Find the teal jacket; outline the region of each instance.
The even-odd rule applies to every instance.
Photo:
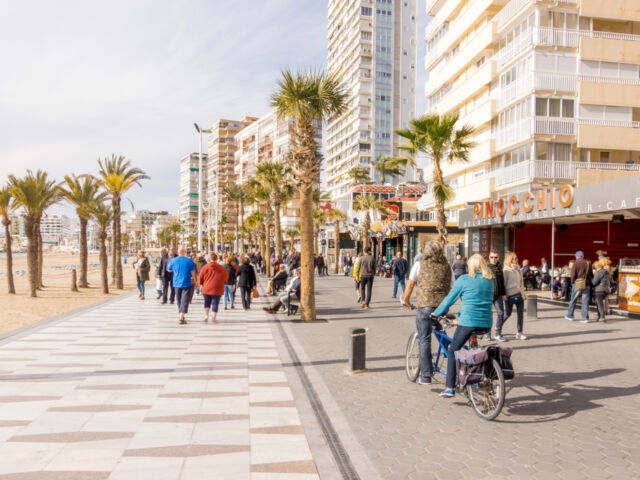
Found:
[[[443,300],[434,312],[434,316],[441,316],[446,313],[453,304],[460,298],[462,302],[458,315],[458,324],[462,326],[471,327],[482,327],[491,328],[493,320],[492,304],[493,300],[494,281],[483,278],[480,270],[476,270],[476,278],[472,277],[468,274],[463,275],[457,279],[448,295]]]

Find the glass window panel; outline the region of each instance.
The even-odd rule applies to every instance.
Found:
[[[596,76],[599,75],[599,61],[586,61],[582,60],[580,64],[580,73],[586,75],[592,75]]]
[[[605,62],[600,62],[600,73],[602,76],[616,78],[618,77],[618,72],[619,68],[617,63]]]
[[[553,55],[547,54],[536,55],[536,66],[538,70],[542,71],[555,72],[555,59]]]
[[[619,64],[620,70],[620,78],[629,79],[638,79],[638,65],[630,64]]]
[[[572,13],[567,13],[566,16],[566,28],[569,29],[576,29],[577,25],[577,15]]]
[[[552,12],[553,14],[553,24],[554,28],[563,28],[564,24],[564,14],[561,12]]]
[[[563,99],[562,104],[562,116],[566,118],[573,118],[574,116],[574,101],[572,100]]]
[[[540,16],[540,26],[544,27],[548,27],[550,24],[551,19],[552,15],[551,12],[543,11],[541,11]]]
[[[536,142],[536,156],[538,160],[547,160],[548,158],[548,144],[544,142]]]
[[[536,98],[536,116],[547,116],[547,99],[545,98]]]
[[[549,99],[549,116],[552,117],[559,117],[560,115],[560,99],[556,99],[553,98]]]

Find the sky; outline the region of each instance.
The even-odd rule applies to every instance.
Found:
[[[192,123],[209,126],[217,119],[265,115],[269,110],[269,98],[283,69],[317,68],[326,66],[327,0],[81,0],[0,0],[0,184],[4,184],[8,174],[23,175],[27,169],[44,169],[59,181],[68,173],[97,173],[97,159],[116,154],[123,155],[152,178],[127,195],[137,209],[167,210],[177,213],[179,158],[198,149],[199,140]],[[425,19],[424,0],[420,0],[418,43],[423,36]],[[419,68],[418,95],[423,91],[424,76]],[[73,214],[71,206],[60,206],[57,211]],[[418,65],[422,65],[423,49],[418,56]]]

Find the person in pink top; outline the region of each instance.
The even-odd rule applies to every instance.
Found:
[[[217,323],[216,319],[218,311],[219,301],[224,292],[224,286],[228,277],[228,273],[224,266],[217,262],[218,257],[214,252],[210,256],[210,262],[205,265],[199,272],[197,283],[201,289],[204,299],[205,317],[204,322],[208,322],[210,309],[212,313],[212,323]]]

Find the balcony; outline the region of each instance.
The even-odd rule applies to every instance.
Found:
[[[580,35],[579,50],[581,59],[607,61],[617,63],[640,63],[640,35],[613,32],[593,31],[580,31]]]
[[[631,107],[638,106],[638,99],[640,99],[640,79],[611,79],[616,85],[614,88],[603,81],[608,83],[609,79],[596,77],[589,81],[585,80],[586,77],[580,76],[579,91],[580,103],[592,105],[605,105],[626,106]]]
[[[614,1],[592,0],[581,0],[580,5],[580,16],[598,18],[617,19],[627,21],[640,21],[640,11],[637,0],[618,0]]]
[[[460,124],[465,125],[469,125],[475,128],[485,124],[489,124],[495,115],[496,109],[496,100],[488,100],[478,107],[464,114],[461,113],[460,120]]]
[[[543,117],[534,117],[534,133],[542,135],[552,135],[571,136],[575,135],[575,119],[571,118]]]
[[[640,121],[634,121],[591,120],[580,119],[578,122],[577,145],[580,148],[589,148],[607,150],[640,150]]]
[[[489,61],[468,78],[452,89],[436,104],[438,113],[441,114],[450,112],[458,108],[464,102],[476,95],[477,92],[489,85],[496,74],[496,66],[494,61]],[[438,87],[429,81],[426,85],[426,89],[430,89],[426,96],[429,96],[434,93],[432,90]]]
[[[498,129],[495,136],[496,144],[496,148],[501,150],[508,146],[530,138],[532,134],[541,135],[564,136],[572,136],[576,134],[576,120],[572,118],[548,117],[542,117],[538,116],[534,117],[525,118],[507,127]]]
[[[502,10],[495,16],[493,20],[499,32],[513,20],[516,18],[516,14],[528,6],[539,2],[535,0],[512,0],[506,4]],[[578,0],[560,0],[558,3],[572,6],[578,6]]]
[[[518,57],[531,46],[542,46],[557,47],[578,48],[579,30],[568,30],[549,27],[533,27],[520,34],[516,40],[510,43],[496,53],[494,57],[500,69],[512,60]]]

